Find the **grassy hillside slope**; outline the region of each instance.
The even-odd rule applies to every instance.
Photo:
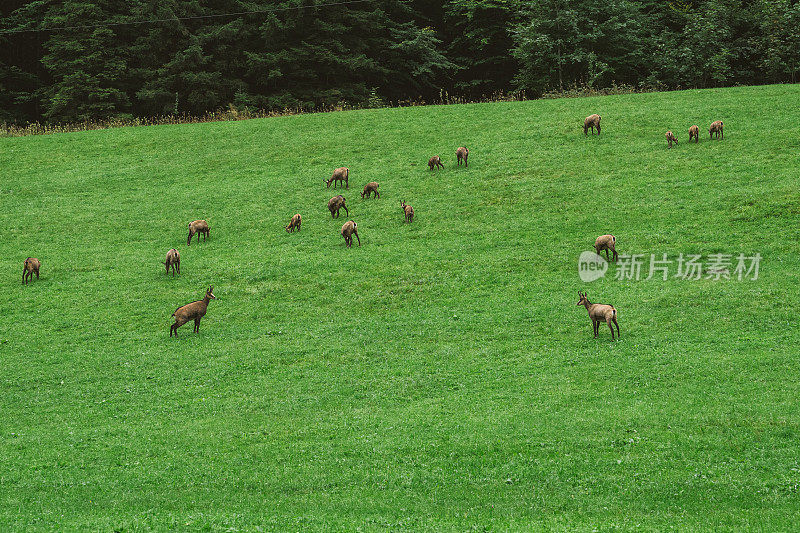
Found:
[[[360,111],[213,124],[136,128],[0,140],[0,365],[0,522],[8,529],[238,530],[471,529],[794,529],[800,519],[800,389],[798,351],[800,108],[800,86],[775,86],[560,100]],[[761,273],[757,281],[618,281],[612,275],[588,285],[577,278],[577,258],[602,233],[615,233],[620,254],[762,254]],[[342,165],[350,167],[349,208],[359,225],[362,248],[345,249],[339,231],[346,218],[330,219],[324,179]],[[613,344],[605,324],[595,341],[585,309],[576,307],[578,289],[617,307],[623,339]],[[173,309],[200,297],[210,283],[217,293],[197,335],[184,325],[177,339],[167,337]],[[201,217],[210,221],[211,239],[186,248],[187,223]],[[21,286],[22,262],[29,254],[42,260],[42,279]],[[171,246],[182,253],[182,275],[166,276],[160,262]],[[595,111],[603,116],[601,137],[583,137],[582,118]],[[708,141],[708,123],[725,120],[725,141]],[[381,200],[360,200],[361,186],[380,181]],[[455,149],[462,144],[471,149],[469,169],[455,167]],[[301,233],[287,234],[282,228],[296,211],[305,217]],[[702,131],[700,145],[686,143],[686,129],[696,122]],[[429,173],[427,158],[439,153],[447,169]],[[415,207],[414,224],[403,224],[402,199]],[[665,130],[678,134],[677,148],[666,149]]]

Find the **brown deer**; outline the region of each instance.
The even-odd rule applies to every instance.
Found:
[[[712,122],[709,130],[710,138],[720,138],[724,139],[723,122],[719,120]]]
[[[341,194],[331,198],[328,203],[328,208],[331,213],[332,218],[338,218],[340,209],[345,209],[347,215],[349,216],[349,211],[345,203],[345,199]]]
[[[468,166],[468,158],[469,150],[465,147],[459,147],[456,152],[457,160],[457,165],[461,165],[463,160],[466,169]]]
[[[430,170],[434,170],[436,168],[440,168],[438,167],[444,168],[444,166],[441,162],[441,158],[437,155],[430,158],[428,164]]]
[[[695,139],[695,143],[699,142],[699,127],[700,126],[694,125],[689,128],[689,141],[690,143],[693,138]]]
[[[345,223],[342,227],[341,231],[341,235],[344,237],[346,246],[348,248],[352,246],[352,236],[355,235],[358,240],[359,246],[361,246],[360,242],[360,238],[357,231],[357,225],[354,221],[350,220]]]
[[[285,227],[286,231],[292,233],[296,228],[298,232],[301,230],[302,218],[299,213],[293,216],[290,221],[288,226]]]
[[[177,338],[177,329],[189,321],[194,319],[194,325],[193,332],[199,332],[199,326],[201,318],[206,314],[209,303],[211,299],[216,299],[213,293],[213,285],[205,292],[205,297],[201,300],[184,305],[176,309],[172,315],[176,319],[170,330],[170,338],[174,333]]]
[[[677,139],[674,135],[672,131],[667,131],[665,135],[668,142],[668,148],[672,148],[673,141],[676,145],[678,141]]]
[[[592,321],[594,337],[598,338],[600,322],[605,321],[608,325],[611,331],[612,337],[612,341],[615,340],[614,331],[612,324],[616,325],[617,331],[617,340],[620,335],[617,320],[617,311],[612,305],[602,304],[594,304],[589,301],[586,294],[579,291],[579,301],[576,305],[581,306],[585,306]]]
[[[345,183],[346,188],[349,188],[349,182],[348,184],[349,174],[349,168],[345,167],[341,167],[336,169],[335,169],[330,179],[324,180],[326,183],[328,188],[330,188],[331,183],[334,183],[334,189],[341,182]]]
[[[208,223],[204,220],[196,220],[188,224],[189,232],[187,242],[187,246],[189,246],[194,235],[197,234],[197,242],[200,243],[200,235],[203,234],[203,241],[205,242],[206,238],[210,236],[210,231]]]
[[[24,265],[22,277],[22,283],[26,285],[35,273],[37,280],[39,279],[40,262],[37,258],[29,257],[24,261]]]
[[[409,223],[413,222],[414,211],[412,206],[408,205],[403,201],[401,201],[401,207],[404,211],[405,217],[405,222]]]
[[[174,278],[177,269],[177,274],[180,274],[180,255],[177,249],[172,248],[167,252],[164,264],[166,269],[166,272],[168,275],[171,267]]]
[[[597,255],[600,255],[601,251],[605,250],[606,254],[606,259],[609,260],[609,249],[612,253],[613,261],[617,261],[618,255],[615,249],[616,238],[613,235],[607,234],[597,237],[594,246]]]
[[[592,131],[593,136],[596,128],[598,136],[600,134],[601,128],[600,124],[601,118],[598,114],[593,114],[585,118],[584,125],[584,132],[588,137],[588,131],[591,127]]]
[[[370,198],[370,195],[374,193],[374,198],[380,198],[380,195],[378,191],[379,184],[376,182],[370,182],[364,186],[364,188],[361,194],[362,200],[366,195],[366,198]]]

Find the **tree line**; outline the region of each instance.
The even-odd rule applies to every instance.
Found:
[[[394,104],[410,100],[436,100],[443,92],[469,100],[521,90],[530,97],[574,87],[606,88],[615,84],[644,89],[660,89],[796,82],[800,68],[800,2],[796,0],[498,0],[337,0],[4,0],[0,5],[0,121],[19,124],[32,121],[65,122],[178,114],[198,115],[231,105],[268,110],[290,108],[314,109],[321,106]]]

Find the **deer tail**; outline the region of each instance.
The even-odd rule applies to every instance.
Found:
[[[613,305],[611,306],[612,312],[612,318],[616,318],[617,316],[617,311],[614,307]]]

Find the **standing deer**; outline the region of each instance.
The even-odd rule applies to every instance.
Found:
[[[344,182],[347,189],[349,186],[349,168],[345,167],[341,167],[336,169],[335,169],[330,179],[324,180],[328,188],[330,188],[331,183],[334,183],[334,189],[339,183]]]
[[[440,167],[444,169],[444,165],[441,162],[441,158],[437,155],[430,158],[428,163],[430,171]]]
[[[606,254],[606,259],[609,260],[609,249],[613,255],[613,261],[617,261],[618,257],[615,247],[616,239],[614,235],[607,234],[597,237],[594,247],[597,255],[600,255],[601,251],[605,250]]]
[[[457,160],[457,165],[461,165],[463,160],[464,168],[468,167],[468,161],[469,150],[465,147],[459,147],[456,152]]]
[[[39,279],[40,262],[37,258],[29,257],[24,261],[24,265],[22,277],[22,283],[26,285],[35,273],[37,280]]]
[[[205,297],[201,300],[184,305],[176,309],[172,315],[176,319],[170,330],[170,338],[174,333],[177,338],[177,329],[189,321],[194,319],[194,325],[193,332],[199,332],[199,326],[201,318],[206,314],[209,303],[211,299],[216,299],[213,293],[213,285],[205,292]]]
[[[710,138],[720,138],[724,139],[723,122],[719,120],[712,122],[709,130]]]
[[[345,209],[347,215],[349,216],[349,211],[345,203],[345,199],[341,194],[331,198],[328,203],[328,208],[331,213],[333,219],[334,218],[338,217],[340,209]]]
[[[666,139],[668,142],[668,148],[672,148],[673,141],[677,145],[678,141],[672,131],[667,131],[665,135]]]
[[[375,198],[380,198],[380,195],[378,191],[379,184],[376,182],[370,182],[365,185],[363,190],[361,194],[362,200],[365,196],[368,200],[373,193]]]
[[[690,143],[693,137],[695,139],[695,143],[699,142],[699,126],[695,125],[694,125],[689,128],[689,141]]]
[[[357,225],[353,220],[348,221],[342,226],[341,233],[345,240],[346,247],[350,248],[352,245],[352,236],[355,235],[358,240],[359,246],[361,246],[360,242],[360,238],[357,231]]]
[[[600,124],[601,118],[598,114],[593,114],[585,118],[584,125],[584,132],[588,137],[588,131],[591,127],[592,131],[593,136],[596,128],[598,136],[600,134],[601,128]]]
[[[285,227],[286,231],[292,233],[296,228],[298,232],[301,230],[302,218],[299,213],[293,216],[290,221],[289,225]]]
[[[414,211],[412,206],[408,205],[403,201],[401,201],[401,207],[404,211],[405,217],[405,222],[409,223],[413,222]]]
[[[599,326],[601,321],[605,321],[608,325],[611,331],[612,337],[612,341],[615,340],[614,335],[614,330],[612,323],[617,327],[617,339],[620,335],[617,320],[617,312],[614,306],[605,304],[594,304],[589,301],[586,294],[579,291],[579,301],[576,305],[581,306],[585,306],[592,321],[594,337],[597,338],[599,333]]]
[[[167,252],[164,264],[166,269],[167,275],[172,267],[173,278],[175,275],[177,269],[177,273],[180,274],[180,255],[177,249],[172,248]]]
[[[210,236],[210,229],[208,224],[206,220],[196,220],[188,224],[189,232],[187,242],[187,246],[189,246],[194,235],[197,234],[197,242],[200,243],[200,235],[203,234],[203,241],[205,242],[206,238]]]

